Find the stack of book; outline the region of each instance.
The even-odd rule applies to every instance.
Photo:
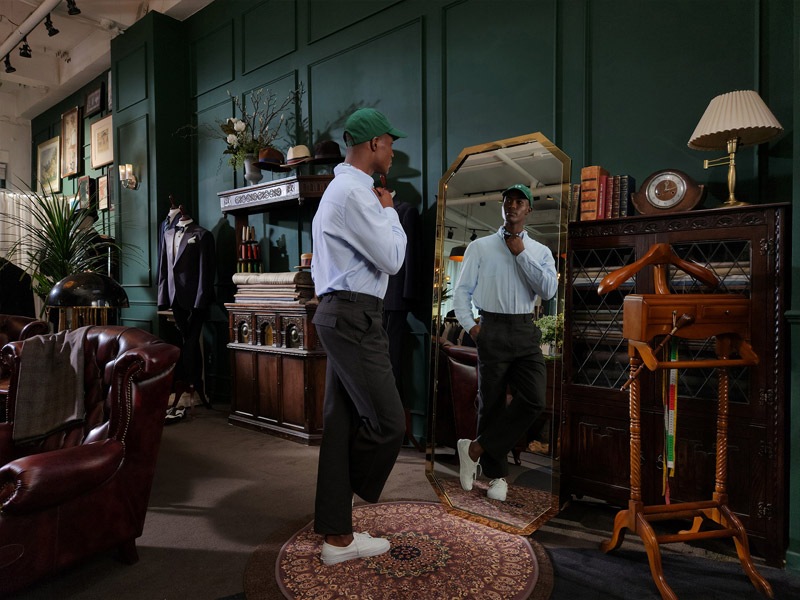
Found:
[[[309,270],[302,270],[297,272],[275,273],[234,273],[231,280],[237,287],[237,291],[234,295],[235,303],[257,304],[282,302],[304,304],[315,296],[313,281]]]
[[[573,211],[570,219],[583,221],[625,217],[635,215],[635,210],[631,200],[631,196],[635,190],[635,179],[629,175],[611,175],[608,170],[598,165],[594,165],[581,168],[581,183],[573,185],[572,198]]]

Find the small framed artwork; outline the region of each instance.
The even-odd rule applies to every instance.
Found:
[[[61,119],[61,177],[67,177],[77,174],[79,170],[79,150],[81,146],[80,142],[79,107],[75,107],[62,114]]]
[[[94,170],[113,162],[113,135],[112,116],[109,115],[91,124],[91,165]]]
[[[84,111],[84,115],[87,117],[93,115],[102,110],[103,96],[103,86],[102,82],[95,88],[87,93]]]
[[[37,150],[37,188],[39,193],[42,194],[60,191],[60,158],[59,154],[60,150],[60,138],[57,136],[49,140],[38,145]]]
[[[109,193],[108,176],[105,175],[98,178],[97,183],[98,210],[107,210],[109,202]]]
[[[83,176],[78,179],[78,186],[77,197],[80,208],[89,208],[94,200],[96,193],[96,184],[95,179],[89,176]]]
[[[112,103],[113,98],[112,93],[112,73],[110,69],[107,75],[106,91],[107,89],[107,99],[106,106],[108,111],[113,111],[113,101]]]

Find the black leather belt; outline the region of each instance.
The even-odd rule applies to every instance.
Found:
[[[508,322],[527,323],[533,322],[533,313],[514,314],[497,313],[482,310],[478,311],[482,318],[482,319]]]
[[[330,297],[332,298],[336,298],[350,302],[364,304],[383,309],[383,299],[368,294],[344,290],[334,290],[319,296],[320,300]]]

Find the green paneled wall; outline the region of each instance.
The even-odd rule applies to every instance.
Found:
[[[798,2],[790,0],[392,0],[379,1],[309,0],[219,0],[181,24],[152,14],[114,42],[112,67],[126,105],[119,127],[147,115],[147,177],[142,191],[124,191],[119,201],[149,210],[146,220],[152,234],[163,216],[168,189],[176,189],[218,241],[220,292],[229,298],[233,245],[232,221],[222,216],[216,193],[242,184],[242,177],[220,160],[224,142],[202,135],[202,130],[233,114],[229,93],[244,99],[247,91],[265,86],[282,95],[301,83],[306,91],[294,123],[308,119],[312,142],[328,135],[340,141],[343,118],[356,106],[375,105],[410,136],[398,142],[391,184],[422,213],[426,264],[432,263],[437,180],[464,146],[541,130],[572,158],[573,180],[585,164],[602,164],[613,171],[630,173],[641,183],[651,172],[668,167],[684,170],[709,189],[708,207],[726,196],[726,169],[703,170],[702,161],[718,154],[691,150],[686,143],[708,103],[715,95],[736,89],[758,89],[788,133],[764,147],[739,150],[737,192],[753,202],[791,201],[798,193],[794,124],[798,109]],[[285,206],[253,218],[270,270],[292,269],[301,253],[311,248],[309,228],[313,205],[295,212]],[[63,103],[33,121],[33,146],[57,134]],[[206,348],[220,362],[225,362],[224,312],[219,308]],[[800,516],[792,514],[792,559],[800,568]],[[155,291],[144,286],[135,318],[141,318]],[[121,67],[144,44],[146,59],[126,70]],[[185,123],[198,127],[195,136],[176,138],[173,134]],[[117,140],[119,156],[128,157],[130,130]],[[303,135],[294,129],[278,147],[284,152]],[[180,139],[186,144],[186,152],[167,151],[165,144]],[[800,484],[794,476],[791,503],[800,506]],[[170,60],[154,61],[151,51],[169,51]],[[794,471],[800,470],[800,450],[792,449]],[[794,248],[792,266],[800,264],[800,249]],[[423,306],[417,315],[423,324],[429,319]],[[145,68],[146,88],[137,80]],[[159,185],[161,178],[172,178],[169,186]],[[795,414],[800,413],[800,400],[794,398]]]

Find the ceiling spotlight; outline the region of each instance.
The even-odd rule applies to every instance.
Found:
[[[8,73],[12,73],[16,71],[16,70],[11,64],[9,55],[6,55],[4,60],[5,66],[5,72]]]
[[[67,0],[68,12],[69,15],[77,15],[81,13],[81,11],[76,5],[76,4],[75,0]]]
[[[23,41],[19,51],[20,56],[26,58],[31,58],[32,54],[31,53],[31,48],[28,43],[26,37],[27,36],[23,37]]]
[[[55,28],[53,24],[49,13],[45,20],[45,25],[47,29],[49,37],[56,36],[59,32],[59,30]]]

